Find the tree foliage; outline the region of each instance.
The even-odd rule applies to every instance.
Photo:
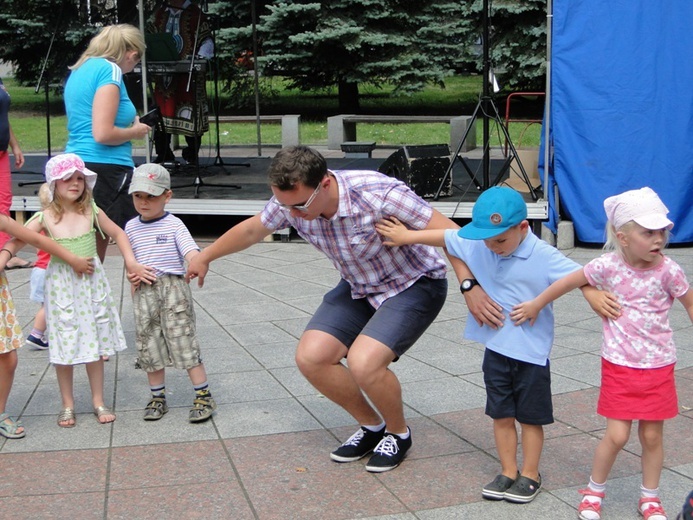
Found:
[[[209,12],[215,37],[219,77],[225,88],[233,92],[237,105],[251,105],[255,84],[247,69],[254,58],[256,44],[258,64],[263,75],[280,75],[288,79],[293,87],[306,90],[338,87],[341,112],[357,112],[359,85],[394,86],[397,94],[414,92],[429,84],[443,85],[445,76],[471,69],[482,70],[480,41],[483,0],[335,0],[328,2],[305,0],[218,0],[203,3]],[[51,83],[60,83],[92,37],[102,25],[123,22],[138,24],[138,0],[4,0],[0,16],[0,59],[15,64],[17,78],[24,83],[36,82],[41,72],[52,39],[53,44],[43,77]],[[493,68],[502,86],[509,90],[544,90],[546,0],[489,0],[491,25],[490,54]],[[145,17],[149,15],[157,4],[156,0],[144,0]],[[253,12],[255,16],[257,40],[253,38]]]
[[[462,17],[461,3],[436,0],[336,0],[329,2],[293,1],[281,0],[267,5],[265,13],[260,16],[257,29],[262,43],[262,61],[264,73],[282,75],[291,79],[293,88],[306,89],[338,86],[341,111],[358,111],[358,85],[367,83],[377,86],[392,84],[400,94],[421,89],[425,84],[436,83],[442,85],[444,77],[454,71],[457,53],[449,51],[464,46],[469,40],[469,23]]]
[[[490,25],[489,52],[492,67],[503,89],[510,90],[543,91],[545,87],[546,60],[546,0],[513,0],[489,1],[489,19]],[[464,4],[464,17],[474,21],[476,33],[482,35],[482,26],[483,0],[476,0]],[[482,70],[481,57],[477,55],[478,70]]]

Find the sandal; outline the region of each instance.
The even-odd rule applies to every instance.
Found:
[[[217,406],[210,394],[205,396],[198,396],[194,399],[193,406],[190,410],[189,415],[189,422],[194,423],[202,422],[208,420],[212,415]]]
[[[638,511],[641,516],[643,516],[644,520],[665,520],[668,518],[662,506],[661,501],[658,497],[641,497],[638,504]],[[643,510],[642,505],[649,502],[649,506]],[[658,516],[660,518],[652,518]]]
[[[8,413],[2,413],[0,416],[0,435],[9,439],[16,439],[23,438],[26,434],[24,429],[20,420],[14,420],[10,417]],[[21,433],[16,431],[21,428],[22,429]]]
[[[595,497],[600,499],[604,499],[606,493],[602,492],[594,491],[592,489],[586,488],[577,491],[584,496],[578,507],[578,513],[581,520],[601,520],[601,501],[593,501],[588,498],[591,497]],[[593,513],[588,515],[584,515],[583,512]]]
[[[74,410],[70,407],[65,408],[59,413],[57,421],[59,427],[66,428],[72,428],[76,426],[76,416]],[[73,421],[70,425],[69,421]],[[60,424],[62,423],[68,423],[66,424]]]
[[[142,418],[146,421],[155,421],[160,419],[168,412],[168,408],[165,397],[153,397],[150,401],[145,408],[144,417]]]
[[[107,407],[103,405],[94,408],[94,414],[96,415],[97,419],[100,424],[107,424],[111,423],[115,421],[115,416],[114,412]],[[107,421],[101,421],[102,416],[114,416],[114,419]]]

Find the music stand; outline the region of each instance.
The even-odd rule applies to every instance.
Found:
[[[497,184],[508,170],[514,158],[520,170],[520,176],[528,188],[533,201],[537,201],[539,197],[532,185],[515,147],[495,105],[490,92],[491,72],[490,59],[489,0],[483,0],[482,26],[483,30],[482,42],[483,52],[482,94],[476,106],[469,124],[451,160],[448,168],[433,199],[437,202],[448,178],[452,173],[455,161],[459,160],[479,192],[484,191]],[[462,147],[472,127],[476,122],[480,112],[483,118],[483,146],[482,169],[482,183],[478,182],[475,175],[461,156]],[[491,116],[502,131],[511,151],[493,181],[490,178],[490,143],[489,120]]]

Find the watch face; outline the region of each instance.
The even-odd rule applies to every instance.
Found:
[[[462,282],[462,288],[466,290],[471,289],[473,285],[471,280],[470,280],[467,279]]]

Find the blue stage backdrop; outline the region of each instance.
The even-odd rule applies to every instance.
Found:
[[[573,221],[577,238],[587,243],[603,243],[606,219],[603,209],[603,199],[623,191],[648,186],[657,192],[670,210],[670,217],[674,222],[671,243],[693,242],[693,69],[693,0],[670,0],[666,2],[647,0],[554,0],[552,60],[552,132],[554,148],[554,179],[559,188],[560,203]],[[555,231],[556,214],[551,223]]]

